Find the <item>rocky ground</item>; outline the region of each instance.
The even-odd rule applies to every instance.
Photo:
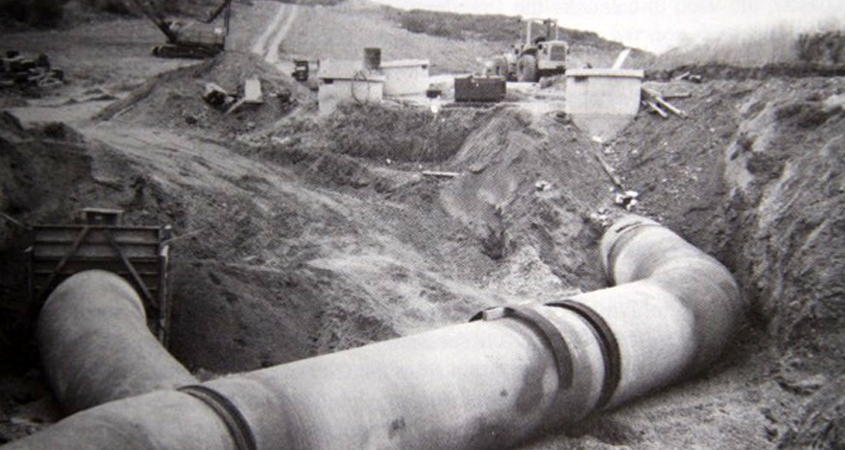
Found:
[[[316,116],[316,95],[249,51],[277,5],[260,2],[236,5],[231,52],[202,64],[154,59],[148,52],[161,36],[143,20],[122,18],[83,24],[62,32],[26,32],[4,35],[4,46],[47,53],[68,75],[67,85],[38,91],[0,90],[0,209],[6,217],[0,226],[0,322],[3,369],[0,379],[0,443],[34,432],[59,418],[40,377],[26,315],[26,274],[22,263],[28,224],[65,222],[84,205],[126,209],[128,223],[174,225],[174,317],[171,350],[181,361],[204,377],[259,368],[464,321],[481,308],[517,301],[543,301],[605,286],[596,248],[605,223],[623,211],[613,201],[618,190],[598,160],[605,159],[626,188],[640,193],[634,211],[658,219],[729,266],[752,305],[746,325],[722,361],[697,377],[523,446],[527,449],[843,448],[843,370],[845,179],[845,78],[812,76],[705,79],[702,83],[649,82],[658,92],[692,94],[673,101],[689,118],[639,115],[623,133],[607,143],[596,143],[559,114],[560,107],[543,98],[560,86],[520,88],[509,103],[490,108],[445,108],[439,112],[398,102],[343,109],[328,117]],[[281,49],[285,54],[353,53],[376,41],[372,30],[389,26],[371,8],[301,6]],[[382,47],[391,60],[424,53],[443,71],[473,70],[466,61],[484,45],[415,36],[394,27]],[[290,95],[227,116],[200,99],[206,81],[236,91],[248,77],[259,77],[266,93]],[[341,34],[318,33],[307,25],[320,17]],[[423,176],[425,169],[460,173],[450,180]],[[340,39],[353,33],[355,23],[368,23],[357,39]]]

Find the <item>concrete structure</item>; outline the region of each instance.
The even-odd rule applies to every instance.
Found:
[[[381,70],[385,77],[384,91],[384,95],[389,96],[416,95],[424,94],[430,84],[429,77],[429,72],[430,60],[398,60],[381,63]]]
[[[570,115],[577,126],[592,137],[596,137],[602,140],[610,139],[623,129],[637,113],[639,109],[641,88],[644,71],[640,70],[606,69],[571,69],[566,72],[566,113]]]
[[[379,102],[383,99],[385,78],[382,74],[365,69],[362,61],[342,61],[322,60],[318,74],[320,82],[318,95],[319,111],[321,115],[327,115],[334,111],[338,104],[345,102],[365,103],[370,102]]]

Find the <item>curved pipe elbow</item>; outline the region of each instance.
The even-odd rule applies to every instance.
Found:
[[[604,235],[601,244],[602,261],[608,278],[618,286],[575,296],[571,300],[592,310],[606,322],[621,356],[617,385],[608,406],[614,406],[701,370],[717,358],[740,325],[747,306],[732,275],[723,265],[670,230],[649,219],[631,215],[614,223]]]
[[[157,390],[172,389],[197,382],[195,378],[161,346],[148,329],[143,304],[132,286],[122,278],[109,272],[93,270],[76,274],[61,283],[50,295],[39,316],[36,333],[41,354],[42,363],[53,391],[66,414],[72,413],[114,400],[131,397]]]

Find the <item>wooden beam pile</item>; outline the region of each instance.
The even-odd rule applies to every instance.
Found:
[[[683,93],[671,95],[664,95],[652,89],[643,86],[642,91],[642,104],[651,111],[659,115],[665,119],[669,117],[669,112],[683,118],[687,118],[688,116],[686,112],[676,107],[667,101],[666,98],[686,98],[691,96],[691,93]]]

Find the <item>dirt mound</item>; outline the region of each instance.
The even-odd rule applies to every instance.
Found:
[[[807,78],[797,82],[783,79],[763,81],[721,81],[702,84],[674,83],[653,86],[664,93],[690,91],[693,97],[672,101],[691,115],[687,120],[640,116],[606,152],[628,186],[640,192],[640,209],[660,218],[726,264],[733,271],[752,306],[749,333],[757,326],[765,332],[741,352],[772,355],[762,365],[778,382],[763,394],[769,440],[786,446],[805,445],[809,435],[828,443],[841,433],[841,390],[836,390],[833,378],[843,370],[843,310],[845,261],[841,256],[845,240],[845,197],[842,160],[845,150],[843,99],[845,81],[841,78]],[[807,394],[835,395],[836,401],[809,400],[803,408],[803,424],[795,422],[795,411],[781,405],[805,403]]]
[[[646,71],[646,79],[653,81],[670,81],[684,74],[702,77],[707,80],[763,80],[773,78],[841,77],[845,75],[845,66],[840,63],[834,64],[804,63],[774,63],[751,67],[743,67],[727,64],[714,63],[706,64],[683,65],[669,70],[659,69]]]
[[[556,280],[557,288],[554,292],[543,289],[544,283],[539,283],[535,288],[526,290],[530,283],[522,280],[522,294],[534,294],[537,300],[576,289],[591,290],[604,285],[596,253],[596,243],[602,227],[590,217],[612,206],[612,185],[593,154],[599,147],[584,136],[573,126],[559,123],[554,116],[536,116],[515,108],[504,108],[469,138],[460,152],[448,162],[447,167],[465,173],[442,191],[441,199],[446,209],[476,233],[488,255],[506,264],[500,273],[520,273],[527,278],[529,272],[546,273],[554,276],[546,278]]]
[[[397,105],[357,104],[344,104],[326,120],[322,129],[325,135],[333,141],[333,151],[345,154],[379,160],[389,159],[400,162],[433,162],[445,160],[459,151],[469,135],[483,120],[485,115],[483,111],[468,110],[445,110],[436,115],[424,108]]]
[[[228,136],[267,129],[298,106],[313,107],[313,94],[274,67],[265,63],[257,55],[228,51],[211,60],[189,67],[178,69],[158,75],[134,91],[126,98],[111,104],[94,118],[98,120],[113,120],[168,129],[192,130],[196,132]],[[264,102],[259,105],[245,105],[228,114],[227,108],[216,108],[205,102],[202,97],[207,83],[215,83],[234,96],[241,97],[244,93],[244,83],[251,78],[257,78],[261,84]]]
[[[748,117],[739,130],[737,142],[728,149],[728,172],[732,199],[737,207],[755,207],[744,215],[743,234],[750,241],[743,250],[744,264],[739,270],[749,274],[747,289],[755,292],[762,312],[778,341],[778,347],[785,355],[782,371],[786,384],[799,383],[804,376],[820,373],[831,375],[843,372],[845,309],[845,259],[842,254],[845,238],[845,137],[842,132],[845,121],[845,81],[838,79],[831,82],[812,80],[785,95],[783,83],[774,83],[759,90],[744,103]]]
[[[61,123],[49,123],[26,130],[11,115],[3,114],[0,118],[0,209],[6,217],[0,223],[0,291],[0,349],[5,356],[0,364],[27,368],[34,362],[35,355],[30,342],[31,318],[28,314],[27,269],[23,252],[30,243],[28,224],[68,223],[77,217],[77,210],[87,206],[124,208],[131,223],[146,225],[173,223],[176,216],[173,202],[167,201],[148,174],[123,165],[121,158],[105,145],[88,142],[75,130]]]

